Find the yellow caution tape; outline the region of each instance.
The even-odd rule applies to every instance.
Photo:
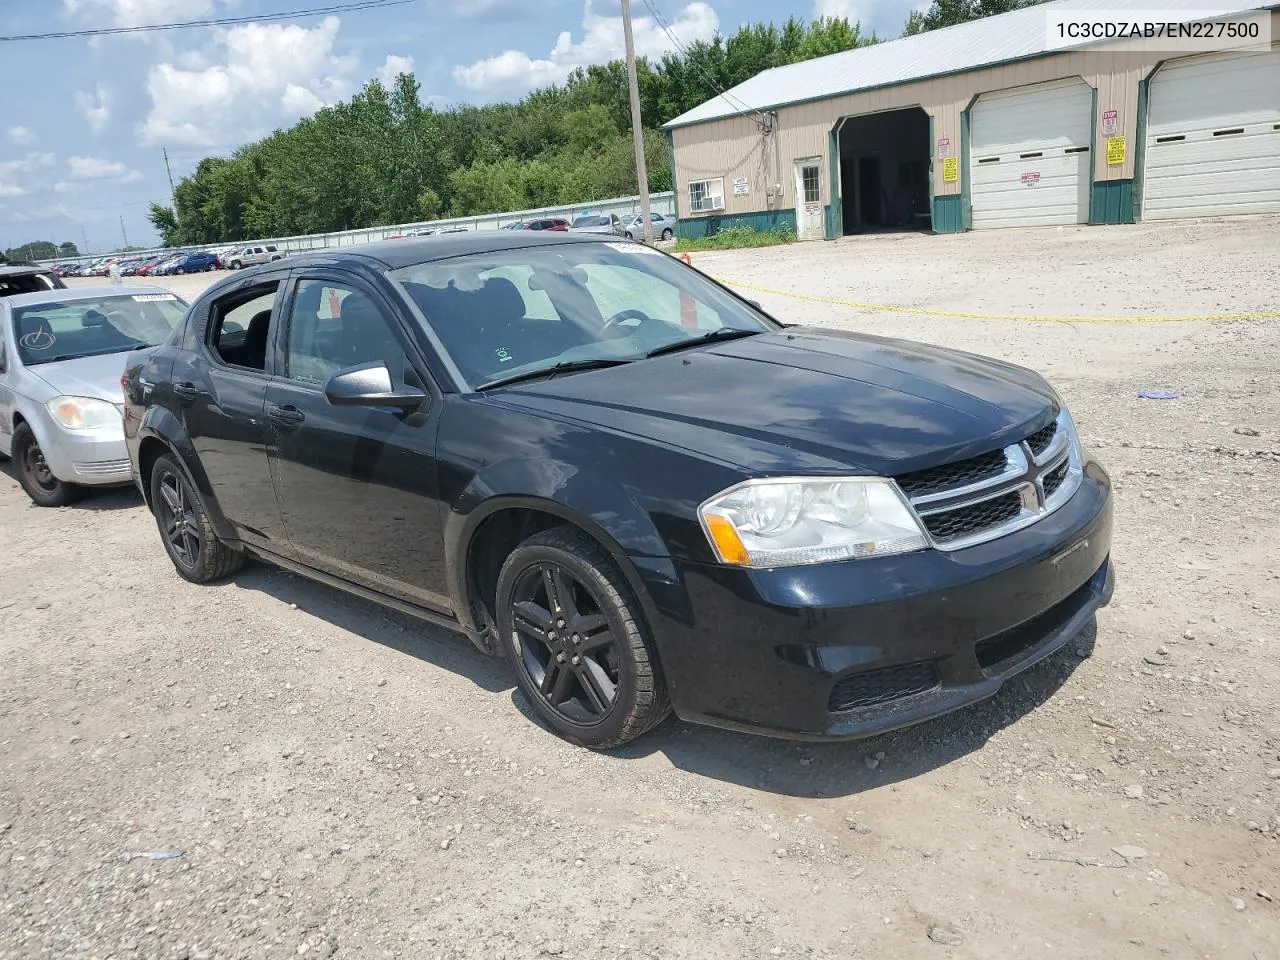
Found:
[[[726,277],[715,277],[720,283],[763,293],[862,310],[946,318],[997,321],[1085,323],[1113,323],[1223,322],[1268,319],[1280,319],[1280,311],[1263,311],[1201,315],[1135,315],[1110,317],[1102,316],[993,314],[967,311],[952,311],[852,301],[766,287]]]

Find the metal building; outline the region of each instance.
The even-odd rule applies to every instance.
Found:
[[[791,227],[805,240],[883,229],[925,229],[943,233],[1005,226],[1132,223],[1136,220],[1280,212],[1280,43],[1209,54],[1171,52],[1169,41],[1130,41],[1063,51],[1049,46],[1045,13],[1054,9],[1147,12],[1179,10],[1253,16],[1280,41],[1280,1],[1180,0],[1064,0],[766,71],[669,122],[680,235],[693,238],[740,223],[758,228]]]

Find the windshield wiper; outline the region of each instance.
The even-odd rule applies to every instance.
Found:
[[[477,387],[476,391],[482,391],[532,379],[551,378],[559,374],[611,367],[634,362],[633,359],[614,359],[595,358],[559,362],[549,367],[545,367],[492,380]]]
[[[759,330],[749,330],[727,327],[722,328],[688,339],[664,345],[649,351],[645,356],[650,358],[668,353],[685,349],[694,346],[720,340],[729,340],[758,335],[765,331]]]

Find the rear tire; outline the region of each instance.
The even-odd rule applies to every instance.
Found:
[[[191,582],[201,584],[220,579],[237,571],[244,564],[244,554],[229,548],[217,538],[203,503],[172,455],[166,454],[159,457],[153,465],[151,480],[151,505],[165,548],[179,575]]]
[[[240,269],[242,265],[240,261],[236,260],[230,261],[229,268],[231,270],[235,270]]]
[[[664,241],[670,241],[673,237],[673,231],[669,228],[667,228],[662,231],[661,239]]]
[[[601,751],[628,743],[660,724],[670,712],[669,698],[654,644],[629,585],[608,554],[596,542],[574,527],[563,526],[532,536],[513,551],[501,568],[496,593],[497,643],[527,701],[556,734],[576,744]]]
[[[14,431],[11,450],[17,469],[19,482],[34,504],[43,507],[62,507],[79,500],[84,494],[84,489],[77,485],[61,481],[52,474],[32,430],[26,423],[22,423]]]
[[[185,274],[185,268],[179,267],[172,272],[176,275],[181,275]]]

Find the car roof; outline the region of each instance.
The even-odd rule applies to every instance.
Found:
[[[303,269],[309,267],[352,265],[373,265],[394,269],[474,254],[482,254],[536,247],[545,247],[578,243],[624,242],[598,235],[485,230],[398,239],[335,249],[292,253],[287,260],[252,268],[253,272],[264,273],[283,269]]]
[[[0,302],[12,307],[28,306],[51,302],[60,303],[99,299],[112,296],[125,296],[151,294],[170,294],[174,292],[159,286],[131,284],[127,286],[121,285],[100,285],[41,291],[0,298]]]
[[[32,275],[47,274],[52,272],[51,268],[28,263],[10,263],[8,264],[0,264],[0,276],[27,276]]]

